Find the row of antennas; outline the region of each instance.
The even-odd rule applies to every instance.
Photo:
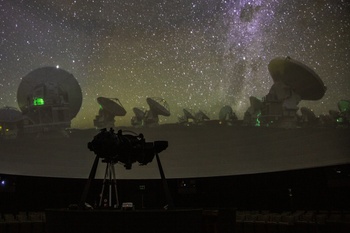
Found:
[[[134,107],[133,109],[134,115],[131,120],[131,124],[136,127],[139,126],[155,126],[159,124],[159,116],[170,116],[170,111],[168,103],[162,98],[158,97],[149,97],[145,100],[149,106],[148,110],[141,108]],[[117,116],[126,116],[126,111],[119,99],[115,98],[97,97],[97,101],[100,106],[99,111],[94,120],[94,126],[98,128],[105,127],[114,127],[115,120],[113,119]]]
[[[298,107],[291,112],[288,112],[288,109],[283,109],[283,107],[279,106],[274,102],[272,104],[264,99],[261,100],[258,98],[251,96],[250,99],[250,105],[244,115],[242,124],[248,126],[263,126],[286,127],[286,122],[290,124],[291,120],[295,125],[293,126],[300,127],[350,127],[350,100],[340,100],[337,105],[338,110],[329,110],[327,114],[322,114],[317,117],[313,110],[307,107]]]
[[[146,99],[149,108],[147,111],[143,108],[136,107],[132,108],[134,115],[131,119],[131,125],[135,127],[146,126],[154,126],[159,125],[159,116],[170,116],[170,112],[168,103],[164,99],[157,97],[150,97]],[[94,120],[94,126],[98,128],[109,127],[114,127],[115,121],[115,116],[125,116],[127,112],[123,106],[118,98],[114,98],[98,97],[97,101],[100,106],[99,111]],[[191,110],[186,108],[183,111],[184,115],[178,118],[180,123],[185,125],[190,124],[201,124],[211,120],[206,112],[201,110],[195,113]],[[226,124],[230,124],[230,122],[234,122],[238,120],[237,116],[232,110],[231,106],[226,105],[220,110],[219,117],[220,122],[225,122]]]
[[[185,108],[183,111],[184,115],[179,117],[178,116],[178,121],[180,124],[187,125],[195,124],[198,125],[205,124],[211,120],[209,116],[205,111],[201,110],[197,112],[195,112],[190,109]],[[231,106],[227,105],[224,105],[226,106],[222,107],[219,113],[219,123],[221,124],[232,125],[238,122],[238,119],[236,115]]]
[[[56,130],[69,128],[72,120],[78,113],[82,104],[82,91],[75,77],[66,71],[53,67],[43,67],[32,71],[22,78],[17,94],[17,100],[22,116],[17,119],[20,114],[14,113],[14,109],[6,108],[2,109],[3,118],[1,126],[5,128],[5,124],[9,124],[13,127],[20,127],[29,132],[43,132],[49,129]],[[306,121],[310,122],[313,114],[305,108],[299,109],[298,105],[301,100],[320,100],[326,92],[326,88],[320,77],[311,69],[300,62],[289,57],[272,59],[268,65],[268,69],[274,83],[269,92],[261,101],[254,97],[250,98],[251,106],[245,114],[245,119],[257,120],[263,125],[274,125],[278,127],[295,127],[298,121],[297,111],[300,110]],[[132,119],[132,125],[136,126],[149,125],[158,125],[160,116],[170,116],[169,106],[163,98],[146,98],[150,109],[133,108],[135,115]],[[93,124],[98,127],[114,126],[114,116],[123,116],[127,113],[118,99],[99,97],[97,100],[101,108]],[[320,117],[325,122],[335,118],[339,121],[348,121],[348,107],[348,101],[343,100],[338,103],[339,111],[330,111],[329,115]],[[189,109],[184,109],[184,116],[179,118],[179,122],[190,122],[199,123],[209,121],[209,117],[203,110],[194,114]],[[234,121],[236,118],[230,106],[224,106],[221,110],[219,116],[220,120],[229,121]],[[15,115],[16,121],[8,120],[7,114]]]
[[[206,112],[202,110],[195,112],[193,110],[186,108],[183,109],[183,115],[178,117],[178,123],[182,125],[200,125],[213,123],[217,123],[225,125],[265,126],[275,126],[280,127],[277,122],[284,122],[292,117],[295,121],[295,126],[336,126],[348,124],[350,119],[350,100],[342,100],[338,102],[338,110],[329,110],[329,114],[325,114],[318,116],[310,109],[306,107],[297,108],[292,110],[295,115],[288,114],[284,117],[282,107],[273,109],[268,101],[251,96],[249,99],[250,105],[244,115],[243,120],[240,121],[230,105],[226,105],[220,109],[218,120],[212,120]],[[133,127],[151,126],[155,126],[159,125],[159,116],[170,116],[169,106],[163,98],[156,97],[146,99],[149,107],[148,111],[143,108],[134,107],[133,110],[134,115],[131,119],[131,123]],[[94,126],[98,128],[109,127],[114,127],[116,116],[126,116],[126,111],[119,99],[115,98],[98,97],[97,101],[100,106],[98,114],[94,120]],[[266,107],[270,107],[270,112],[266,111]],[[280,109],[282,112],[278,113]]]

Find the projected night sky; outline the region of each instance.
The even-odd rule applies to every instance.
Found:
[[[119,98],[128,113],[123,117],[116,117],[116,125],[130,125],[133,107],[143,107],[148,109],[146,97],[162,97],[168,102],[172,116],[160,118],[161,123],[177,122],[178,116],[183,115],[182,109],[205,110],[212,119],[217,119],[220,108],[225,105],[230,105],[241,119],[249,104],[249,96],[264,97],[273,83],[266,67],[272,58],[289,56],[304,63],[316,71],[329,89],[321,100],[313,102],[302,101],[299,106],[311,106],[317,115],[337,108],[337,102],[341,99],[350,99],[350,0],[344,0],[208,0],[151,0],[94,0],[76,1],[70,0],[60,1],[38,0],[0,0],[1,43],[0,56],[0,107],[7,106],[17,107],[17,89],[22,78],[32,70],[45,66],[57,66],[73,74],[78,81],[83,91],[83,106],[73,122],[72,127],[88,128],[93,126],[93,120],[98,111],[97,96]]]

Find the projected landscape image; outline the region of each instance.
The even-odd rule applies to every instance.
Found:
[[[0,58],[0,172],[5,174],[75,178],[86,178],[95,157],[111,155],[113,162],[121,163],[125,167],[118,170],[118,177],[128,179],[160,178],[153,157],[159,152],[169,178],[241,175],[331,166],[350,163],[349,151],[350,105],[350,44],[350,1],[278,0],[216,0],[96,1],[0,0],[1,43]],[[106,127],[97,145],[98,149],[86,146]],[[104,170],[98,170],[96,176],[103,178]]]
[[[83,98],[81,109],[72,122],[72,128],[93,128],[93,120],[99,109],[98,97],[118,98],[127,112],[125,116],[118,118],[118,125],[129,125],[133,115],[132,108],[137,107],[149,108],[145,98],[157,96],[166,99],[172,114],[168,117],[160,117],[160,123],[176,123],[184,108],[206,111],[211,119],[216,119],[223,105],[230,105],[240,119],[249,106],[249,96],[261,98],[267,94],[273,83],[267,67],[269,62],[276,57],[290,57],[300,61],[312,68],[322,79],[328,90],[320,101],[302,101],[299,105],[311,107],[316,115],[327,113],[331,109],[337,109],[337,102],[342,99],[347,99],[350,88],[349,75],[350,8],[349,1],[293,1],[259,0],[221,1],[217,0],[195,1],[57,1],[35,0],[37,1],[0,0],[1,9],[0,20],[3,25],[1,29],[0,74],[0,106],[9,106],[17,108],[17,91],[22,78],[35,69],[48,66],[61,68],[73,74],[81,87]]]

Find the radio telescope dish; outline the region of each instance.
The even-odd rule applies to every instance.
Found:
[[[350,101],[348,100],[340,100],[338,103],[338,108],[341,113],[350,112]]]
[[[39,98],[38,103],[41,104],[48,103],[52,104],[63,103],[69,104],[69,114],[68,118],[72,119],[76,116],[79,111],[82,104],[82,92],[80,87],[77,81],[72,74],[62,69],[54,67],[42,67],[32,71],[22,78],[22,80],[18,88],[17,95],[17,100],[19,107],[23,113],[27,112],[28,108],[33,105],[34,98]],[[46,97],[49,97],[48,101],[45,100]],[[34,101],[34,106],[36,104]]]
[[[187,109],[183,109],[184,115],[187,119],[193,119],[194,121],[195,118],[192,112],[192,110]]]
[[[15,108],[7,106],[0,109],[0,122],[12,123],[21,121],[23,118],[23,116],[21,112]]]
[[[136,116],[132,116],[131,120],[131,124],[136,127],[142,126],[147,119],[146,118],[146,110],[142,109],[144,108],[139,108],[135,107],[134,106],[133,111],[135,115]]]
[[[143,119],[145,115],[145,111],[140,108],[135,107],[134,106],[133,111],[135,115],[138,120],[142,120]]]
[[[94,120],[94,126],[98,127],[102,127],[106,128],[110,127],[114,127],[115,119],[114,121],[115,116],[125,116],[126,112],[126,111],[120,102],[119,99],[115,98],[97,97],[97,102],[99,103],[100,107],[99,111]]]
[[[198,120],[202,121],[205,120],[210,120],[210,119],[206,113],[205,113],[201,110],[199,110],[196,114],[195,118]]]
[[[312,123],[317,121],[317,118],[312,110],[306,107],[301,107],[300,110],[302,114],[302,117],[303,121],[304,121]]]
[[[222,121],[226,120],[231,119],[232,114],[233,116],[233,111],[231,107],[232,106],[224,105],[226,106],[222,107],[219,113],[219,120]]]
[[[154,97],[150,98],[150,97],[146,99],[147,102],[150,107],[150,111],[154,114],[157,115],[170,116],[170,112],[169,107],[167,103],[164,99],[158,97]]]
[[[102,109],[106,111],[115,116],[125,116],[126,112],[126,111],[120,102],[119,99],[115,98],[98,97],[97,100],[97,102],[101,105]]]
[[[276,58],[270,61],[268,65],[268,69],[272,78],[275,83],[282,82],[290,87],[299,95],[302,100],[318,100],[322,98],[325,94],[326,88],[323,82],[319,76],[310,68],[300,62],[288,57],[285,58]]]

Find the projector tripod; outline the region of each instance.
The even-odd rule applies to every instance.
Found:
[[[99,207],[101,207],[106,182],[108,177],[109,185],[109,193],[108,197],[109,197],[108,207],[112,207],[112,185],[115,189],[116,207],[119,207],[119,202],[116,182],[115,171],[114,166],[116,161],[110,160],[102,160],[107,163],[104,180],[101,194],[100,199]],[[84,209],[86,205],[86,201],[91,184],[95,177],[100,157],[96,155],[90,174],[85,186],[80,202],[78,206],[79,209]],[[165,195],[167,202],[166,209],[174,209],[174,205],[173,201],[164,173],[158,153],[155,153],[155,155],[162,182]]]
[[[119,208],[119,202],[117,186],[115,171],[114,167],[115,163],[113,160],[104,160],[101,162],[106,162],[106,168],[102,188],[100,195],[99,206],[97,207],[102,207],[109,208],[113,206],[113,202],[112,197],[113,189],[114,187],[115,201],[115,208]],[[95,177],[100,157],[96,156],[88,179],[85,186],[79,205],[79,209],[84,209],[86,204],[86,201],[91,184]],[[107,183],[109,187],[108,192],[107,199],[104,199],[105,187]]]
[[[114,207],[113,206],[113,202],[112,198],[113,189],[114,187],[115,201],[114,208],[118,208],[119,206],[119,202],[117,184],[114,166],[116,164],[112,161],[108,161],[106,167],[102,188],[100,195],[99,207],[108,208]],[[107,195],[107,198],[104,198],[104,194],[106,183],[108,183],[108,187],[109,187]]]

